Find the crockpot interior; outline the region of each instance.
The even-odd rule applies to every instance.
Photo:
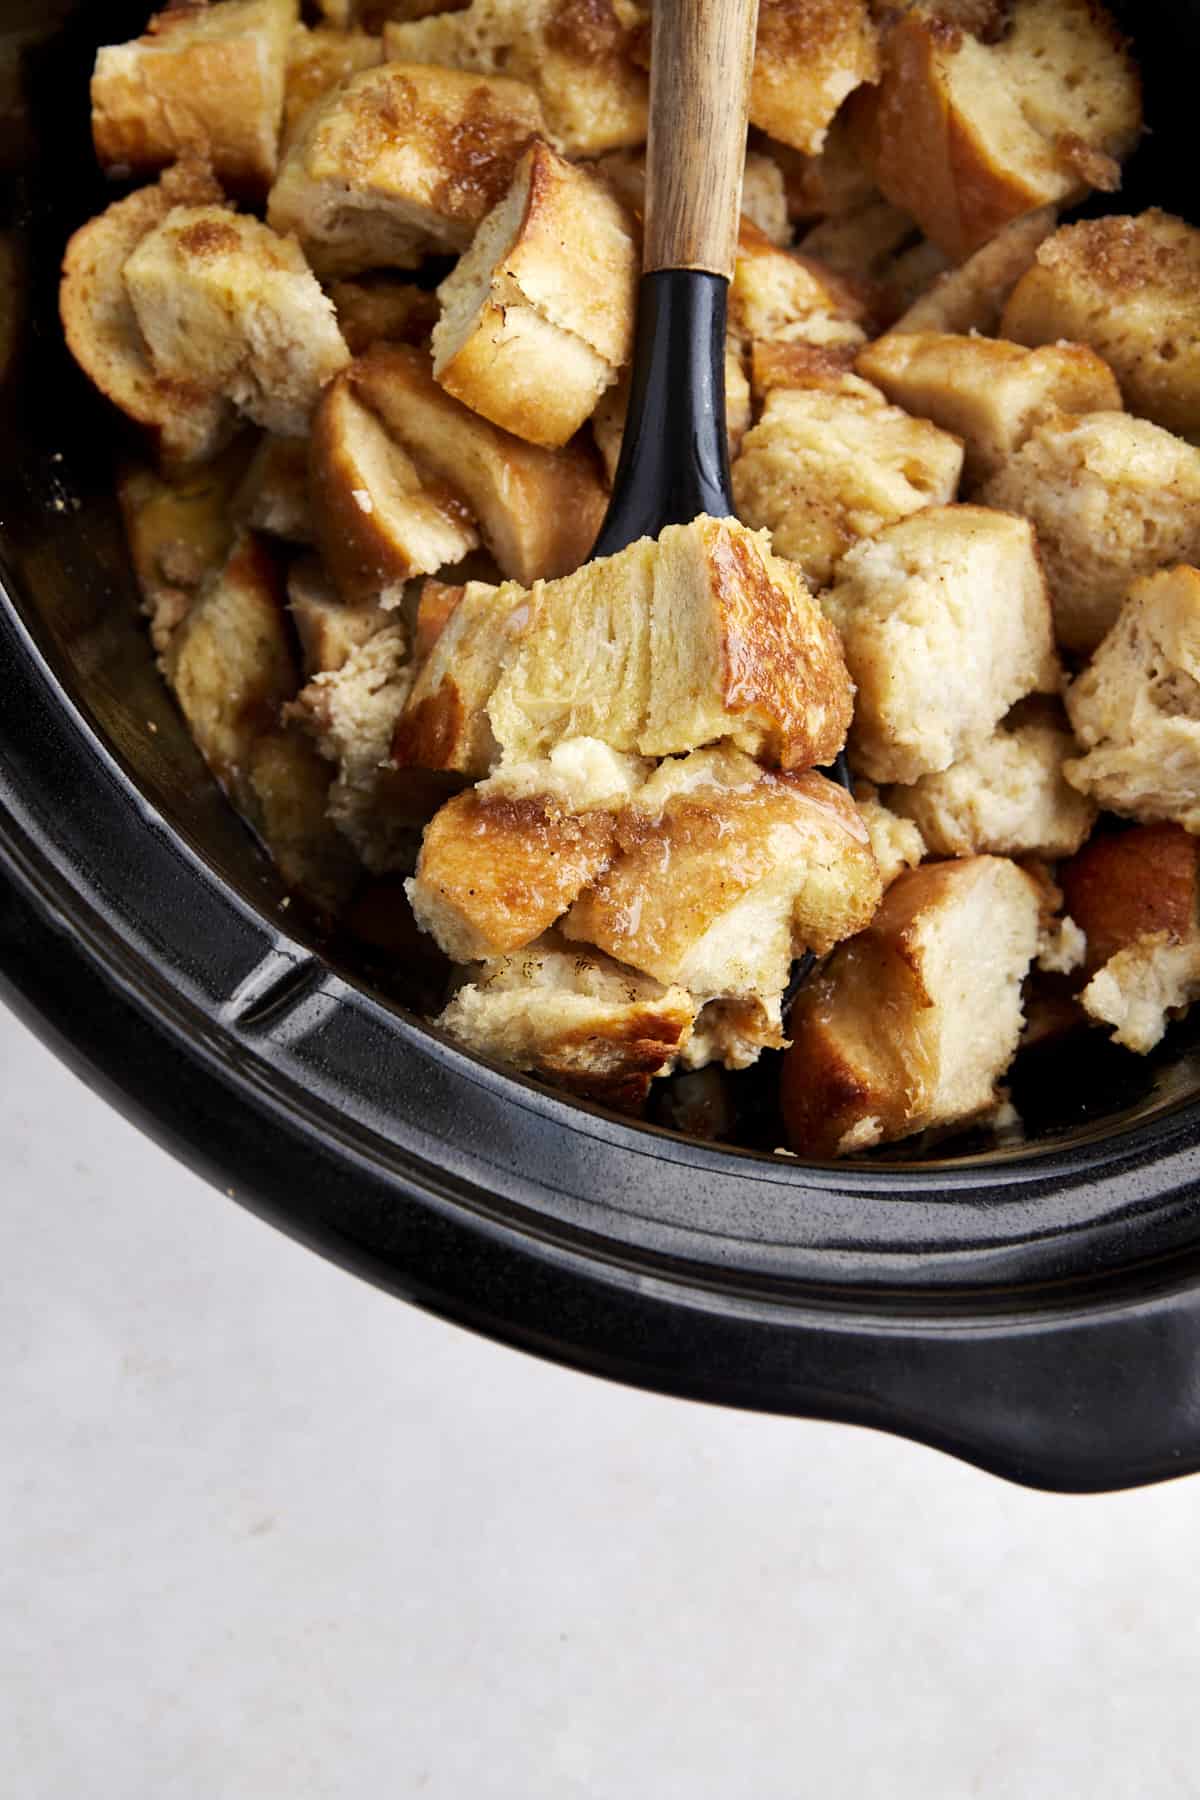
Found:
[[[266,856],[223,799],[190,740],[153,664],[113,497],[113,462],[127,442],[118,422],[72,364],[61,342],[56,307],[57,275],[66,236],[111,196],[96,168],[89,136],[87,82],[96,43],[131,36],[143,25],[149,0],[95,7],[58,0],[0,0],[0,526],[4,578],[30,629],[72,698],[151,804],[222,877],[256,905],[276,917],[284,894]],[[1182,1022],[1149,1059],[1114,1050],[1099,1032],[1086,1032],[1020,1059],[1011,1085],[1020,1120],[999,1141],[990,1133],[966,1132],[934,1144],[918,1141],[871,1157],[871,1167],[1024,1159],[1137,1125],[1200,1098],[1200,1020]],[[1200,220],[1195,180],[1191,88],[1200,48],[1200,3],[1151,5],[1117,7],[1143,66],[1150,131],[1128,167],[1123,191],[1089,210],[1134,210],[1153,203]],[[383,957],[347,936],[326,937],[297,903],[288,910],[289,931],[320,951],[343,975],[418,1018],[438,1001],[438,969],[414,938],[410,953]],[[768,1152],[778,1141],[769,1068],[746,1079],[746,1138]]]

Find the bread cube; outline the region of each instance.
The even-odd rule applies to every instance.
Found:
[[[617,959],[664,982],[677,982],[699,999],[725,998],[758,1001],[778,1027],[781,1001],[792,961],[809,948],[821,955],[868,923],[879,902],[882,888],[866,829],[846,792],[819,774],[778,775],[762,769],[740,752],[721,747],[665,762],[616,821],[611,865],[576,900],[561,927],[566,938],[595,945]]]
[[[1114,955],[1092,978],[1080,996],[1085,1012],[1095,1021],[1113,1026],[1113,1041],[1139,1054],[1146,1054],[1160,1043],[1172,1018],[1179,1018],[1200,995],[1200,933],[1181,940],[1165,932],[1142,938]]]
[[[955,498],[963,460],[961,440],[888,404],[880,391],[851,374],[841,374],[834,382],[819,373],[810,385],[771,387],[759,423],[747,433],[731,474],[737,513],[750,527],[770,529],[775,552],[797,562],[814,589],[829,585],[843,555],[854,543],[898,519],[932,504],[944,505]]]
[[[218,175],[233,187],[262,191],[274,177],[290,36],[298,14],[298,0],[220,0],[216,5],[172,4],[152,18],[143,38],[98,50],[91,85],[93,138],[100,162],[110,168],[140,172],[164,167],[189,150],[206,155]]]
[[[980,502],[1022,515],[1035,525],[1059,642],[1073,651],[1091,652],[1112,626],[1130,583],[1170,562],[1200,560],[1200,451],[1152,423],[1117,412],[1097,412],[1075,417],[1058,415],[1046,421],[979,491]]]
[[[1035,427],[1056,413],[1071,414],[1121,410],[1121,395],[1111,370],[1096,353],[1082,345],[1058,344],[1031,351],[1002,340],[934,333],[890,334],[866,346],[858,355],[856,369],[906,412],[928,419],[964,440],[966,483],[973,488],[993,474],[1027,441]]]
[[[467,247],[478,223],[500,199],[527,144],[544,129],[536,96],[526,84],[500,77],[484,78],[456,70],[391,62],[352,77],[310,108],[284,158],[268,201],[268,222],[280,233],[295,233],[317,273],[327,279],[379,268],[414,268],[431,251],[461,251]]]
[[[353,75],[380,63],[383,58],[382,38],[363,31],[317,27],[310,29],[298,22],[293,26],[288,45],[279,151],[282,156],[296,138],[308,112],[315,103]]]
[[[190,382],[171,381],[157,374],[124,283],[125,261],[177,204],[202,204],[220,199],[220,191],[203,165],[188,161],[167,172],[157,185],[141,189],[113,204],[74,233],[65,250],[59,309],[67,343],[79,366],[106,398],[146,431],[161,464],[178,469],[211,458],[230,437],[235,416],[226,398]]]
[[[1143,822],[1174,819],[1190,831],[1200,833],[1200,570],[1183,566],[1143,578],[1134,584],[1115,622],[1085,670],[1066,692],[1066,706],[1076,735],[1086,754],[1064,766],[1068,781],[1103,807]]]
[[[1154,208],[1136,217],[1109,216],[1064,227],[1040,246],[1035,263],[1017,284],[1005,306],[1002,325],[1005,335],[1025,344],[1049,343],[1067,337],[1092,346],[1113,367],[1129,410],[1187,438],[1200,435],[1200,333],[1195,325],[1200,304],[1200,230],[1181,219]]]
[[[860,816],[866,827],[884,891],[905,869],[918,867],[926,855],[926,845],[918,826],[910,819],[891,810],[881,799],[878,791],[872,783],[859,780],[854,783],[854,800]]]
[[[589,554],[604,515],[607,498],[592,457],[578,444],[554,451],[526,443],[478,416],[445,392],[432,377],[428,355],[406,346],[380,344],[355,362],[352,375],[355,394],[382,422],[392,439],[410,456],[425,482],[439,482],[461,496],[502,573],[525,584],[569,573]]]
[[[222,566],[233,543],[235,525],[231,501],[246,464],[246,447],[239,442],[202,468],[167,479],[148,468],[132,464],[124,466],[118,475],[117,492],[132,564],[142,597],[142,609],[149,620],[152,645],[159,654],[165,651],[173,633],[187,613],[204,580]]]
[[[1038,885],[1013,862],[997,857],[976,857],[953,863],[926,864],[900,876],[889,888],[875,917],[863,934],[840,947],[798,994],[789,1023],[793,1044],[784,1058],[781,1103],[789,1143],[799,1155],[823,1158],[851,1154],[928,1129],[965,1122],[990,1110],[997,1101],[997,1085],[1016,1052],[1022,1021],[1021,985],[1037,950],[1041,906]]]
[[[829,127],[844,98],[863,83],[879,79],[878,39],[867,0],[761,0],[749,106],[751,122],[781,142],[812,156],[821,153]]]
[[[871,99],[869,132],[877,181],[888,198],[914,215],[925,231],[954,261],[960,261],[995,235],[1010,220],[1042,205],[1070,203],[1094,188],[1110,191],[1119,185],[1119,160],[1136,142],[1141,126],[1140,88],[1136,68],[1109,16],[1092,0],[1012,0],[998,32],[992,17],[974,21],[939,5],[911,7],[884,35],[882,80]]]
[[[645,539],[560,581],[537,585],[524,600],[516,590],[509,604],[526,609],[522,626],[487,709],[497,741],[509,757],[538,756],[563,737],[595,736],[616,749],[655,757],[679,754],[728,737],[739,749],[788,770],[830,762],[842,745],[851,710],[851,692],[836,635],[792,565],[770,553],[765,535],[703,517],[687,526],[669,526],[656,541]]]
[[[920,238],[919,228],[910,214],[897,207],[872,190],[862,204],[824,219],[808,230],[799,240],[800,251],[841,275],[865,283],[875,283],[885,275],[899,253]]]
[[[567,157],[583,157],[645,142],[647,123],[647,78],[635,59],[643,21],[642,9],[630,0],[476,0],[464,10],[447,11],[413,23],[390,23],[384,28],[386,55],[412,63],[430,63],[490,74],[502,72],[528,83],[538,92],[549,140]]]
[[[323,385],[350,360],[332,309],[295,242],[281,237],[253,218],[215,206],[176,207],[138,245],[125,263],[124,284],[159,377],[191,383],[211,394],[227,394],[241,411],[266,429],[284,436],[304,436]]]
[[[248,771],[250,818],[285,883],[328,913],[336,912],[350,896],[360,872],[357,856],[326,813],[333,772],[306,734],[294,727],[267,732],[253,744]]]
[[[913,786],[888,788],[884,797],[890,809],[916,822],[930,852],[941,857],[991,853],[1014,856],[1036,855],[1051,860],[1072,855],[1084,843],[1095,821],[1096,807],[1067,783],[1062,771],[1064,762],[1077,754],[1078,745],[1053,706],[1030,701],[959,761],[941,772],[924,775]]]
[[[288,606],[300,645],[305,678],[309,682],[317,675],[341,669],[353,653],[389,623],[388,616],[376,602],[354,606],[344,604],[320,561],[314,556],[303,556],[290,565],[287,580]]]
[[[246,812],[253,808],[250,774],[252,750],[259,737],[275,727],[282,706],[296,694],[298,679],[285,623],[283,583],[264,541],[250,533],[238,537],[225,563],[208,580],[171,639],[163,661],[164,672],[200,752],[220,784]]]
[[[610,487],[615,479],[625,428],[629,395],[629,374],[627,370],[619,380],[603,394],[591,418],[592,435],[601,456]],[[730,457],[736,456],[751,421],[751,393],[740,353],[732,341],[728,340],[725,355],[725,401],[727,436]]]
[[[452,799],[435,815],[425,832],[416,874],[406,887],[415,918],[453,961],[470,962],[506,954],[532,943],[564,913],[578,894],[601,874],[612,856],[615,828],[613,815],[605,811],[577,813],[563,809],[547,796],[512,797],[480,794],[476,788]]]
[[[741,198],[741,213],[777,247],[785,247],[790,243],[792,234],[788,211],[784,177],[778,162],[771,156],[760,151],[748,150],[745,157]]]
[[[479,536],[463,500],[444,484],[423,478],[404,449],[394,441],[373,411],[358,396],[351,374],[339,376],[324,392],[313,426],[310,460],[310,485],[314,532],[325,564],[349,605],[374,600],[387,609],[401,604],[406,581],[456,562],[479,544]]]
[[[598,177],[568,162],[538,140],[519,162],[508,194],[479,227],[471,247],[439,288],[441,316],[433,332],[434,375],[441,385],[477,413],[525,440],[552,448],[562,447],[580,428],[631,357],[639,259],[624,209]]]
[[[789,338],[821,345],[860,344],[865,340],[860,322],[868,311],[862,295],[842,277],[813,260],[778,248],[747,219],[742,220],[728,300],[729,335],[740,342]]]
[[[1173,941],[1193,936],[1200,921],[1197,839],[1175,823],[1159,823],[1097,834],[1056,871],[1067,911],[1087,937],[1087,968],[1092,972],[1139,940],[1164,934]]]
[[[252,528],[297,544],[310,544],[313,540],[308,481],[308,442],[302,438],[288,438],[264,434],[232,501],[234,512],[239,520]]]
[[[995,334],[1008,296],[1034,260],[1039,245],[1055,231],[1058,215],[1056,207],[1047,206],[1014,218],[965,261],[939,275],[926,292],[914,299],[890,328],[891,333],[924,332]]]
[[[1047,597],[1032,530],[1026,522],[976,506],[933,507],[896,522],[848,551],[824,605],[841,632],[847,663],[858,691],[848,753],[854,766],[876,783],[913,783],[923,775],[947,768],[985,740],[1010,707],[1030,692],[1055,692],[1060,684]]]
[[[353,355],[359,356],[381,340],[420,344],[427,342],[439,312],[436,294],[392,275],[383,274],[333,282],[329,289],[342,335]]]
[[[811,222],[854,211],[880,196],[862,149],[859,134],[853,126],[854,104],[842,106],[829,124],[820,153],[808,156],[775,139],[766,140],[765,148],[782,171],[789,218],[794,221]]]
[[[447,1035],[473,1053],[531,1073],[577,1095],[626,1111],[639,1111],[654,1077],[668,1072],[690,1035],[697,1004],[678,986],[665,987],[578,945],[564,946],[552,938],[484,966],[476,980],[460,988],[436,1023]]]
[[[418,671],[390,742],[390,757],[397,767],[448,771],[475,777],[486,775],[499,756],[487,709],[506,659],[511,655],[529,614],[529,596],[513,582],[497,588],[481,582],[468,582],[450,611]]]
[[[419,668],[428,658],[465,593],[466,584],[444,583],[438,580],[428,579],[422,583],[418,592],[414,629],[413,656],[414,667]]]

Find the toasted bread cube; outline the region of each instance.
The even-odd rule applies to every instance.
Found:
[[[878,281],[900,252],[920,238],[919,229],[911,215],[872,191],[860,206],[836,214],[821,221],[806,232],[799,242],[800,252],[842,275],[866,283]]]
[[[647,123],[647,79],[634,58],[643,13],[631,0],[476,0],[464,10],[449,11],[411,23],[389,23],[384,30],[388,58],[514,76],[535,88],[544,114],[546,135],[565,156],[583,157],[645,142]]]
[[[1161,1041],[1172,1018],[1180,1018],[1200,995],[1200,933],[1181,941],[1164,932],[1144,938],[1119,952],[1094,975],[1081,995],[1082,1005],[1091,1019],[1113,1026],[1113,1041],[1139,1054],[1147,1054]]]
[[[861,84],[879,79],[879,57],[877,35],[867,0],[761,0],[749,106],[751,122],[781,142],[811,156],[821,153],[830,124],[844,99]]]
[[[310,107],[353,75],[380,63],[383,58],[382,38],[363,31],[318,27],[310,29],[299,22],[293,26],[288,46],[279,152],[283,155],[296,138]]]
[[[478,223],[500,199],[527,144],[544,129],[536,95],[523,83],[499,77],[487,79],[455,70],[391,62],[359,73],[310,108],[282,162],[268,201],[268,221],[279,233],[295,233],[317,273],[327,279],[379,268],[414,268],[430,251],[465,250]]]
[[[177,207],[141,241],[124,266],[125,287],[158,374],[166,380],[192,383],[211,394],[227,393],[237,407],[262,427],[284,436],[305,436],[322,386],[350,360],[338,328],[332,304],[322,292],[295,241],[281,237],[255,219],[214,206]]]
[[[841,107],[828,127],[820,153],[811,156],[800,153],[791,146],[770,138],[764,147],[782,171],[789,218],[795,221],[812,222],[856,210],[870,201],[879,198],[873,175],[864,155],[852,119],[854,105]]]
[[[1014,219],[963,262],[938,276],[926,292],[915,298],[890,328],[891,334],[913,332],[993,335],[1000,325],[1002,312],[1009,294],[1034,261],[1039,246],[1054,232],[1058,217],[1057,208],[1047,206]]]
[[[664,763],[615,823],[616,852],[609,867],[576,901],[562,926],[565,937],[588,943],[662,981],[677,982],[700,999],[727,998],[759,1001],[776,1024],[791,962],[809,948],[822,955],[867,924],[880,901],[881,883],[865,826],[845,791],[814,771],[785,776],[766,771],[740,752],[721,747]]]
[[[609,863],[615,840],[614,817],[606,811],[577,813],[565,810],[547,796],[481,795],[477,789],[456,796],[439,811],[426,829],[416,874],[406,887],[416,921],[453,961],[470,962],[506,954],[526,946],[548,929]]]
[[[1185,437],[1200,435],[1200,334],[1196,322],[1200,304],[1200,230],[1181,219],[1153,208],[1137,217],[1109,216],[1064,227],[1040,246],[1035,262],[1013,290],[1004,309],[1002,330],[1018,342],[1035,345],[1070,338],[1093,347],[1113,367],[1129,410]]]
[[[788,770],[830,762],[841,746],[851,713],[850,689],[836,636],[792,565],[771,554],[764,535],[703,517],[687,526],[669,526],[656,541],[644,539],[614,556],[593,561],[568,578],[536,586],[527,597],[527,616],[488,707],[495,738],[509,757],[538,756],[563,737],[595,736],[617,749],[655,757],[683,753],[728,736],[743,751]]]
[[[690,1036],[697,1003],[679,986],[666,987],[577,945],[563,946],[552,939],[484,966],[476,980],[460,989],[435,1023],[467,1050],[534,1074],[573,1093],[623,1110],[638,1111],[654,1077],[668,1072]]]
[[[359,863],[348,842],[328,817],[327,809],[333,772],[309,738],[296,727],[268,732],[253,744],[247,773],[252,823],[264,842],[285,883],[332,914],[349,898],[359,875]]]
[[[302,438],[288,438],[265,434],[262,439],[233,498],[233,511],[239,519],[252,528],[297,544],[310,544],[313,540],[308,481],[308,442]]]
[[[60,314],[68,346],[80,367],[105,397],[146,431],[164,467],[183,467],[210,459],[230,437],[235,416],[227,400],[193,383],[167,380],[156,372],[122,278],[126,261],[144,238],[179,204],[204,204],[221,199],[220,191],[203,165],[183,162],[154,186],[141,189],[109,207],[76,231],[67,245],[60,294]]]
[[[173,633],[187,613],[203,582],[223,565],[233,541],[235,525],[231,501],[246,464],[246,447],[236,442],[218,458],[199,469],[169,479],[138,465],[128,465],[119,472],[117,491],[128,545],[155,651],[164,653]]]
[[[959,761],[941,772],[924,775],[913,786],[888,788],[885,797],[888,807],[917,823],[928,849],[938,857],[990,853],[1015,856],[1035,855],[1052,860],[1072,855],[1084,843],[1095,821],[1096,808],[1065,781],[1063,763],[1078,753],[1075,739],[1050,706],[1032,701]]]
[[[788,213],[784,175],[777,161],[760,151],[748,150],[745,157],[741,201],[742,214],[779,248],[790,243],[792,233]]]
[[[487,422],[445,392],[432,377],[428,356],[405,345],[378,345],[353,365],[354,393],[380,418],[391,436],[410,456],[426,482],[440,482],[462,497],[502,573],[525,584],[570,572],[588,555],[603,518],[607,498],[593,459],[583,447],[571,444],[556,452],[529,444]]]
[[[861,344],[865,338],[859,322],[866,316],[866,303],[850,283],[814,260],[778,248],[756,227],[743,217],[728,302],[729,334],[741,342],[789,337],[821,345]]]
[[[448,793],[391,766],[391,740],[413,681],[406,633],[402,624],[392,623],[375,632],[336,669],[311,679],[284,717],[309,732],[322,756],[335,765],[336,772],[329,799],[328,816],[355,848],[364,865],[374,873],[412,869],[423,824]]]
[[[873,783],[859,780],[854,783],[854,799],[861,818],[866,827],[884,891],[905,869],[918,867],[926,855],[926,844],[918,827],[911,819],[901,816],[885,805]]]
[[[513,582],[497,588],[481,582],[468,582],[455,603],[419,669],[390,744],[390,755],[397,767],[448,771],[478,777],[485,775],[499,757],[487,710],[505,660],[511,654],[528,615],[528,595]]]
[[[359,398],[351,371],[329,384],[318,407],[311,440],[310,481],[314,531],[322,556],[344,599],[351,605],[374,599],[386,608],[400,605],[406,581],[457,562],[481,541],[463,501],[443,484],[423,478],[404,449],[394,441],[375,413]]]
[[[1138,941],[1163,934],[1175,942],[1194,935],[1200,922],[1200,895],[1197,839],[1175,823],[1159,823],[1096,835],[1056,871],[1067,910],[1087,937],[1087,968],[1092,972]]]
[[[1200,833],[1200,571],[1186,566],[1153,574],[1135,583],[1115,622],[1087,668],[1066,692],[1066,706],[1076,735],[1087,754],[1065,765],[1067,780],[1103,807],[1143,822],[1174,819],[1191,832]]]
[[[334,282],[329,289],[342,335],[353,355],[358,356],[380,341],[394,341],[418,344],[426,342],[438,317],[438,302],[434,293],[391,275],[384,274]]]
[[[938,16],[937,9],[912,8],[884,35],[882,80],[872,99],[869,131],[877,182],[888,198],[914,215],[928,235],[956,262],[978,249],[1011,220],[1040,206],[1076,201],[1092,188],[1111,190],[1119,185],[1119,159],[1135,145],[1141,126],[1140,88],[1136,70],[1109,16],[1092,0],[1013,0],[1006,30],[975,35],[966,23]]]
[[[922,775],[947,768],[985,740],[1014,704],[1030,692],[1054,692],[1060,685],[1047,597],[1032,529],[1024,522],[974,505],[926,509],[857,544],[842,560],[836,584],[823,603],[842,634],[847,663],[858,690],[849,749],[852,763],[873,781],[913,783]]]
[[[855,346],[823,347],[801,342],[784,342],[769,340],[753,342],[750,355],[750,386],[756,407],[760,411],[770,393],[777,388],[823,390],[833,394],[860,392],[867,384],[851,380],[857,351]]]
[[[750,526],[770,529],[775,552],[800,564],[807,581],[816,589],[830,584],[842,556],[855,542],[924,507],[954,500],[964,459],[961,440],[886,403],[880,390],[847,373],[835,385],[820,375],[811,386],[774,387],[769,391],[759,423],[747,433],[731,476],[738,515]]]
[[[979,493],[980,502],[1025,516],[1034,524],[1051,597],[1057,639],[1068,649],[1091,652],[1111,627],[1131,583],[1168,563],[1200,561],[1200,451],[1152,423],[1117,412],[1097,412],[1075,417],[1053,417],[1040,426]]]
[[[629,395],[629,376],[627,372],[603,394],[591,418],[592,435],[601,455],[609,484],[614,481],[619,460],[626,421]],[[725,402],[727,435],[730,457],[736,456],[751,420],[751,393],[741,356],[735,345],[727,340],[725,356]]]
[[[1026,442],[1036,427],[1053,415],[1122,410],[1120,392],[1112,372],[1100,357],[1082,344],[1058,344],[1031,351],[1001,340],[931,333],[888,334],[863,348],[855,362],[859,373],[878,386],[894,404],[959,436],[965,444],[965,479],[971,488],[991,476]]]
[[[298,0],[221,0],[212,6],[172,5],[152,18],[143,38],[98,50],[91,86],[93,136],[97,154],[103,165],[141,172],[163,167],[190,150],[208,157],[218,175],[235,187],[262,190],[275,172],[290,35],[298,14]]]
[[[538,140],[519,162],[508,194],[479,227],[471,247],[440,287],[441,317],[433,332],[434,376],[445,389],[487,419],[526,440],[555,449],[569,442],[631,357],[639,259],[624,210],[599,178],[568,162]]]
[[[866,931],[840,948],[799,993],[788,1025],[793,1041],[783,1064],[781,1103],[789,1143],[800,1156],[829,1157],[855,1153],[929,1128],[963,1122],[988,1111],[997,1101],[996,1087],[1016,1052],[1022,1021],[1021,985],[1038,947],[1041,901],[1037,885],[1020,867],[1003,858],[977,857],[953,863],[927,864],[896,879]]]
[[[345,605],[319,560],[314,556],[304,556],[292,564],[287,577],[288,605],[300,644],[305,677],[310,682],[316,675],[341,669],[353,653],[389,623],[388,616],[378,604]]]
[[[253,747],[264,731],[274,729],[281,707],[294,696],[299,681],[285,624],[283,586],[277,567],[263,541],[250,533],[238,537],[225,564],[210,577],[170,641],[162,666],[202,757],[225,790],[247,811],[252,810],[251,763]]]

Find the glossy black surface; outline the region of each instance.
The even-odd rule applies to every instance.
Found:
[[[0,250],[13,268],[13,318],[0,317],[0,573],[0,970],[7,996],[83,1076],[215,1183],[301,1239],[397,1293],[524,1348],[627,1381],[737,1405],[845,1419],[907,1433],[1026,1482],[1080,1489],[1125,1485],[1200,1467],[1199,1067],[1186,1030],[1144,1063],[1089,1038],[1028,1071],[1022,1102],[1034,1134],[995,1153],[969,1139],[833,1169],[709,1147],[584,1108],[465,1057],[417,1022],[422,980],[416,963],[366,975],[298,915],[202,768],[152,667],[112,505],[113,422],[63,355],[52,305],[64,233],[103,200],[87,151],[85,88],[92,45],[140,24],[141,9],[0,5],[0,73],[16,98],[0,125]],[[1130,203],[1189,204],[1191,125],[1175,97],[1200,39],[1200,10],[1160,6],[1136,13],[1156,129],[1130,171]]]

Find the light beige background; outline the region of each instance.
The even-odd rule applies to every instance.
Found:
[[[1047,1498],[1008,1487],[926,1450],[861,1431],[744,1416],[634,1394],[540,1364],[420,1315],[307,1254],[178,1168],[90,1095],[0,1012],[0,1791],[9,1800],[591,1800],[878,1800],[1171,1800],[1200,1794],[1200,1480],[1103,1500]]]

